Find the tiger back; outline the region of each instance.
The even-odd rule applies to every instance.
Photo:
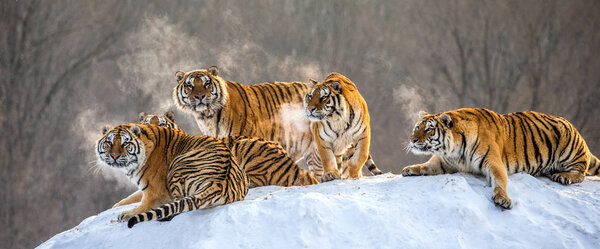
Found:
[[[132,210],[123,212],[118,216],[118,221],[127,221],[130,228],[140,222],[151,220],[168,220],[179,213],[222,205],[244,199],[248,189],[248,180],[244,171],[238,164],[229,150],[221,140],[206,136],[192,136],[178,130],[153,125],[137,124],[128,124],[110,128],[103,128],[103,137],[97,142],[96,151],[99,162],[110,167],[121,169],[141,191],[133,194],[117,204],[123,205],[134,202],[141,198],[141,204]]]
[[[271,185],[275,185],[287,187],[292,186],[303,186],[307,185],[318,184],[317,179],[311,174],[297,165],[294,161],[280,145],[274,142],[261,139],[241,136],[223,138],[222,140],[231,151],[238,164],[244,168],[249,181],[249,188]],[[152,115],[141,113],[141,123],[147,123],[159,121],[160,115]],[[170,114],[166,120],[158,125],[165,127],[175,127],[179,128],[174,121],[175,117],[173,113],[166,112]]]

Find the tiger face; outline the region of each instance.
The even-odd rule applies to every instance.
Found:
[[[341,82],[335,81],[326,81],[322,83],[319,83],[311,79],[310,82],[312,88],[305,96],[305,101],[304,101],[306,113],[310,121],[320,121],[334,116],[335,115],[340,115],[345,108],[345,100],[342,94]]]
[[[410,138],[409,147],[414,154],[430,154],[443,155],[451,150],[451,142],[453,137],[451,130],[453,126],[453,122],[448,114],[434,115],[428,114],[424,112],[419,113],[420,118],[414,127],[413,132]]]
[[[106,126],[102,128],[103,136],[96,145],[96,154],[99,161],[107,166],[117,168],[123,169],[127,171],[138,169],[145,164],[146,156],[146,152],[150,152],[147,142],[145,143],[138,137],[141,131],[139,126],[122,125],[112,128]]]
[[[139,122],[142,124],[150,124],[168,128],[179,129],[179,128],[174,121],[175,116],[173,112],[172,111],[168,111],[162,115],[158,115],[148,114],[142,111],[139,115]]]
[[[200,69],[188,72],[180,71],[182,70],[176,72],[175,77],[178,83],[177,87],[174,90],[174,96],[176,104],[182,109],[191,111],[200,112],[206,115],[210,115],[224,106],[224,96],[225,94],[221,80],[217,77],[218,73],[218,69],[216,66],[212,66],[205,70]]]

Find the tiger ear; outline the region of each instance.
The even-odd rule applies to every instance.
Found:
[[[107,125],[103,125],[105,126],[102,126],[101,131],[102,131],[102,135],[106,134],[108,131],[112,129],[113,128]]]
[[[210,66],[207,70],[208,72],[214,76],[218,76],[218,67],[213,65],[214,66]]]
[[[140,127],[136,125],[137,126],[132,126],[130,129],[130,131],[136,136],[140,136],[138,135],[142,132],[141,131]]]
[[[316,85],[318,82],[311,78],[309,78],[308,82],[309,80],[309,85],[311,88],[315,86],[313,85]]]
[[[334,81],[333,83],[332,81],[332,85],[333,89],[339,92],[343,91],[342,90],[341,87],[341,83],[338,81]]]
[[[448,114],[445,113],[440,116],[440,120],[446,127],[451,128],[453,127],[453,122],[451,118]]]
[[[144,117],[145,118],[147,114],[144,112],[140,112],[139,115],[139,120],[140,122],[144,121]]]
[[[422,111],[419,111],[418,117],[421,118],[423,118],[425,116],[430,115],[426,112],[421,110]]]
[[[172,121],[174,121],[175,116],[173,112],[172,111],[168,111],[163,114]]]
[[[182,80],[185,75],[185,72],[181,70],[177,70],[179,71],[176,71],[175,76],[175,78],[178,83]]]

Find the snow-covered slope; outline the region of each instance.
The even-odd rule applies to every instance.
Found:
[[[404,177],[386,174],[375,177],[366,177],[359,180],[335,181],[313,186],[285,188],[272,186],[252,189],[244,201],[207,210],[201,210],[181,214],[169,222],[143,222],[130,229],[123,223],[111,222],[121,211],[130,209],[136,204],[108,210],[86,219],[78,226],[55,236],[38,247],[41,248],[600,248],[600,178],[588,176],[583,183],[568,186],[562,186],[545,178],[537,178],[524,174],[509,176],[508,192],[513,201],[514,209],[503,211],[494,206],[491,200],[491,189],[483,178],[460,174],[420,177]]]

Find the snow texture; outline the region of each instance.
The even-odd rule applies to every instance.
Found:
[[[385,174],[356,180],[335,181],[307,187],[292,187],[288,188],[272,186],[251,189],[245,200],[220,207],[181,214],[169,222],[152,221],[141,223],[129,230],[125,223],[112,222],[120,212],[133,208],[136,204],[111,209],[86,219],[74,228],[59,234],[42,244],[37,248],[600,248],[600,177],[587,177],[584,182],[568,186],[563,186],[546,178],[520,174],[509,176],[508,193],[514,204],[513,210],[502,210],[494,205],[491,199],[492,189],[483,178],[465,174],[412,177]]]

